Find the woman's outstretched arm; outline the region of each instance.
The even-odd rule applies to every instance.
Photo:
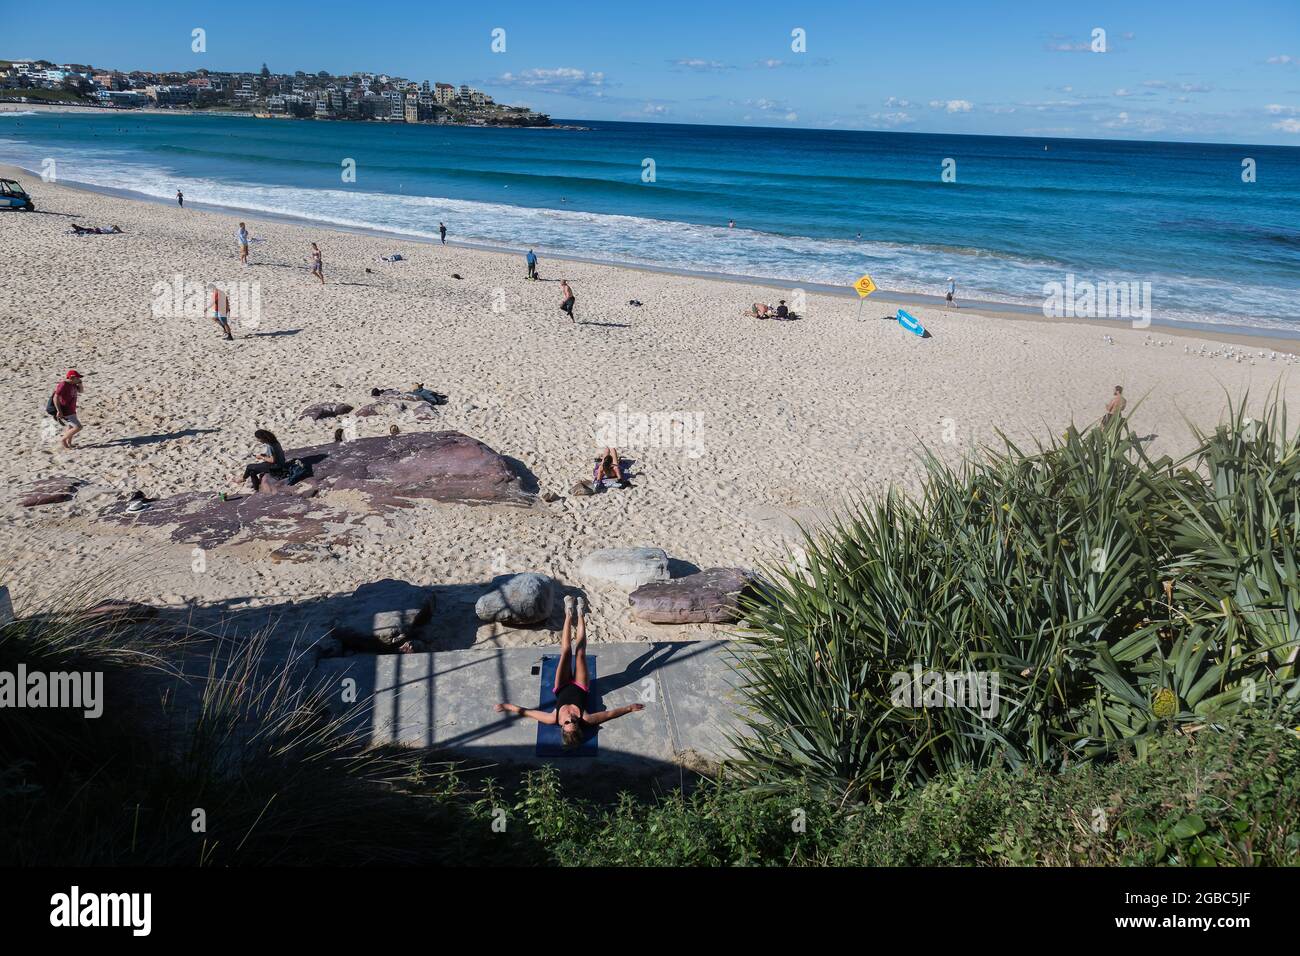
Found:
[[[621,707],[592,714],[584,715],[584,720],[587,724],[596,725],[630,713],[644,710],[644,704],[636,703]]]
[[[526,709],[512,703],[499,703],[494,706],[494,710],[499,713],[508,713],[531,718],[543,724],[554,724],[556,720],[555,712]]]

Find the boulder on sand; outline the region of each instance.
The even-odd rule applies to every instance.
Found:
[[[649,583],[671,580],[667,553],[657,547],[600,549],[585,557],[580,567],[580,573],[585,577],[627,588],[636,588]]]
[[[675,580],[645,584],[633,591],[628,597],[635,619],[652,623],[668,624],[733,622],[740,617],[739,602],[743,592],[755,582],[752,572],[737,568],[710,568]]]
[[[58,476],[33,482],[24,489],[23,496],[18,500],[21,507],[34,507],[48,504],[61,503],[72,500],[85,482],[77,478]]]
[[[343,403],[329,402],[312,405],[303,410],[299,417],[318,421],[322,419],[345,415],[353,410],[353,406]]]
[[[395,579],[386,579],[361,585],[344,601],[333,622],[333,635],[341,641],[344,647],[359,650],[391,650],[397,648],[416,633],[432,617],[435,601],[433,590]]]
[[[517,626],[536,624],[549,618],[554,598],[554,582],[546,575],[530,572],[509,576],[479,598],[475,606],[476,614],[481,621],[503,623]]]

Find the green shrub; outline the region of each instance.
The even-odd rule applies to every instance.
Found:
[[[755,785],[780,787],[797,778],[838,797],[861,800],[971,766],[1062,768],[1133,746],[1142,754],[1149,739],[1171,724],[1188,727],[1211,725],[1250,706],[1296,705],[1296,557],[1300,528],[1300,459],[1275,400],[1260,421],[1251,422],[1240,407],[1183,462],[1151,461],[1123,424],[1066,434],[1028,455],[1009,441],[952,469],[928,455],[921,493],[912,499],[893,491],[853,503],[847,515],[804,541],[805,567],[774,568],[748,611],[739,660],[753,733],[736,739],[742,774]],[[1000,700],[995,715],[966,706],[906,706],[895,699],[896,675],[915,667],[927,672],[996,674]]]

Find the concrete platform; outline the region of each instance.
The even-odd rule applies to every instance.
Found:
[[[742,729],[735,716],[740,707],[732,641],[703,641],[648,644],[588,644],[588,654],[598,662],[593,705],[607,709],[641,701],[646,710],[622,716],[599,729],[598,757],[537,758],[535,720],[493,712],[493,704],[504,701],[535,708],[539,699],[541,657],[559,652],[558,648],[471,649],[423,654],[361,655],[320,660],[312,676],[334,686],[328,695],[334,713],[352,717],[352,726],[367,734],[373,743],[453,750],[467,757],[527,763],[554,762],[575,770],[605,763],[655,765],[675,762],[678,755],[689,750],[715,760],[732,755],[725,734]],[[354,702],[344,702],[344,690],[354,691]]]

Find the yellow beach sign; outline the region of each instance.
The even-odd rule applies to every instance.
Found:
[[[876,285],[869,275],[862,275],[853,285],[853,287],[861,298],[865,298],[877,289]]]

